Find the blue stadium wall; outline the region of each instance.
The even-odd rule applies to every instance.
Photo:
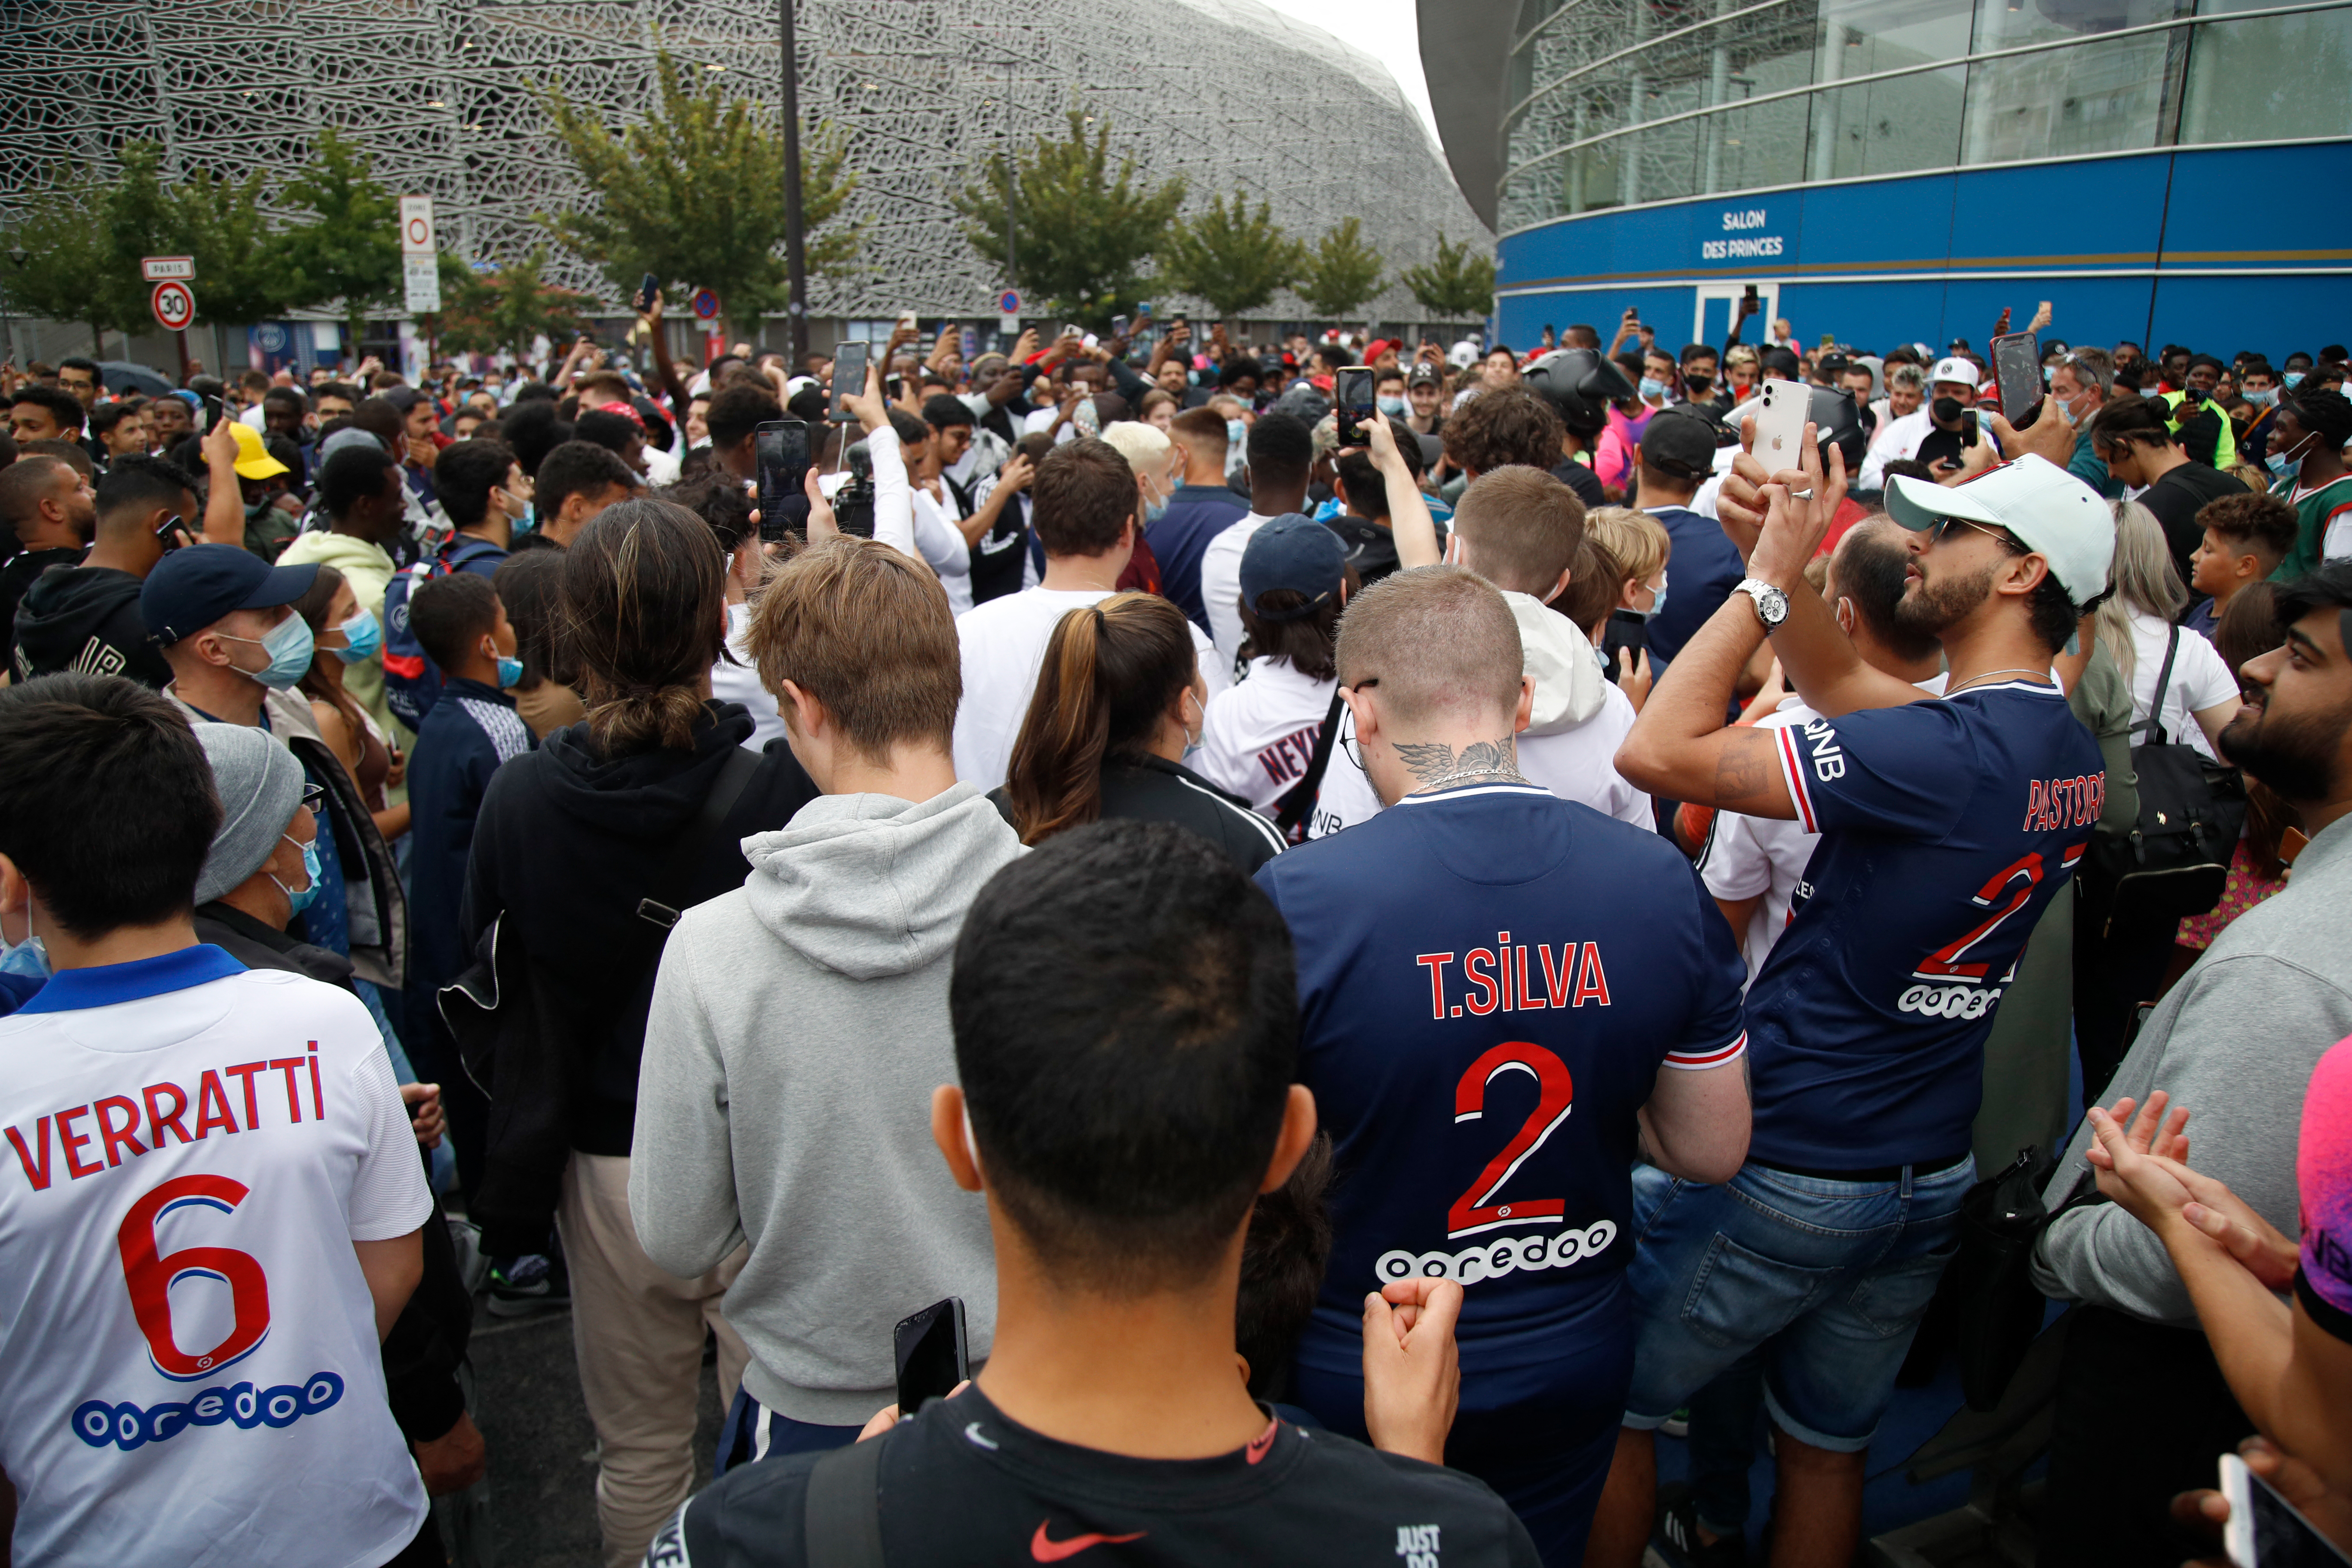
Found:
[[[1966,338],[1981,352],[2002,307],[2021,328],[2042,299],[2054,306],[2049,335],[2084,344],[2182,342],[2225,356],[2250,348],[2273,357],[2352,340],[2352,140],[2146,152],[1749,191],[1565,217],[1506,236],[1499,243],[1496,329],[1512,348],[1533,346],[1545,324],[1591,323],[1607,342],[1630,304],[1671,348],[1694,340],[1721,344],[1741,285],[1777,290],[1777,309],[1750,321],[1743,341],[1761,342],[1772,313],[1785,317],[1806,345],[1826,333],[1865,349]]]

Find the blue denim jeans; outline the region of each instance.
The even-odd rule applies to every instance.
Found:
[[[854,1442],[863,1426],[832,1426],[800,1422],[770,1411],[739,1384],[736,1395],[722,1426],[714,1459],[713,1479],[740,1465],[787,1455],[844,1447]]]
[[[1684,1182],[1647,1166],[1634,1172],[1633,1232],[1638,1247],[1629,1275],[1636,1312],[1636,1357],[1624,1425],[1651,1429],[1750,1352],[1762,1352],[1767,1408],[1778,1427],[1812,1447],[1837,1452],[1863,1451],[1874,1434],[1919,1320],[1957,1244],[1959,1201],[1975,1180],[1971,1159],[1949,1166],[1874,1182],[1834,1181],[1781,1172],[1750,1162],[1727,1184]]]

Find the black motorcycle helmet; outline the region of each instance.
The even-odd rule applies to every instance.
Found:
[[[1612,400],[1634,398],[1638,391],[1620,367],[1593,350],[1580,347],[1557,350],[1540,356],[1522,372],[1525,383],[1555,407],[1570,432],[1589,442],[1598,437],[1605,427],[1607,408]]]

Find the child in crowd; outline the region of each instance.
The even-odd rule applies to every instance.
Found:
[[[2265,492],[2222,497],[2201,507],[2195,516],[2204,533],[2191,558],[2191,589],[2210,597],[2191,613],[2183,625],[2212,638],[2221,613],[2232,598],[2245,587],[2267,580],[2294,546],[2300,521],[2295,510],[2284,500]]]

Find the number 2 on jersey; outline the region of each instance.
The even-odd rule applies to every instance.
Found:
[[[184,1382],[210,1375],[257,1349],[269,1328],[270,1315],[266,1275],[258,1261],[247,1253],[226,1247],[193,1247],[159,1257],[154,1226],[163,1215],[184,1206],[203,1206],[231,1215],[250,1193],[246,1184],[220,1175],[191,1174],[166,1180],[140,1198],[131,1208],[118,1230],[118,1246],[134,1315],[157,1370],[168,1378]],[[173,1332],[170,1291],[173,1283],[189,1275],[210,1276],[230,1288],[234,1320],[226,1336],[210,1349],[192,1354],[179,1349]]]
[[[1538,1150],[1571,1110],[1573,1093],[1570,1070],[1556,1054],[1532,1043],[1513,1041],[1496,1046],[1477,1058],[1456,1083],[1455,1123],[1482,1120],[1486,1091],[1493,1079],[1506,1071],[1524,1071],[1536,1079],[1539,1100],[1513,1137],[1497,1152],[1466,1190],[1452,1203],[1447,1215],[1449,1239],[1509,1224],[1565,1217],[1565,1198],[1528,1198],[1497,1205],[1491,1200],[1523,1163]]]
[[[1980,907],[1992,908],[1994,912],[1962,935],[1923,959],[1914,972],[1922,980],[1981,980],[1990,965],[1985,963],[1963,963],[1959,960],[2028,901],[2044,875],[2042,853],[2033,850],[1990,878],[1971,900]],[[1995,900],[2002,898],[2004,889],[2009,889],[2007,898],[1995,909]]]

